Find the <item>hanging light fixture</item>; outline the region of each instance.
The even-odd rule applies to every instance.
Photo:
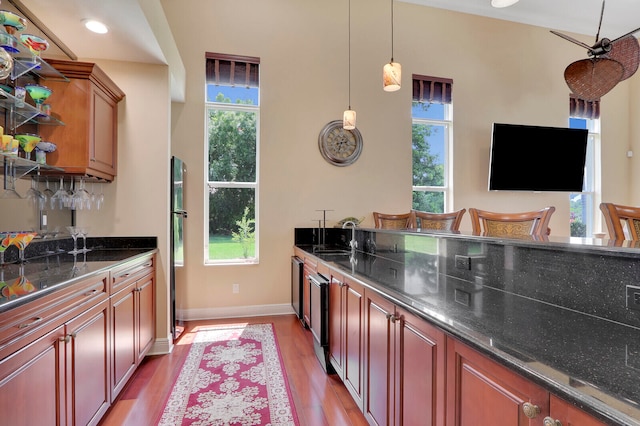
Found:
[[[492,7],[497,8],[501,8],[508,7],[518,2],[520,0],[491,0],[491,3]]]
[[[383,90],[389,92],[398,91],[401,87],[401,64],[394,62],[393,53],[393,49],[394,41],[393,43],[394,27],[394,5],[393,0],[391,0],[391,59],[389,63],[384,65],[383,70]]]
[[[348,26],[349,29],[348,36],[348,91],[349,103],[348,110],[345,110],[343,116],[343,128],[346,130],[352,130],[356,128],[356,112],[351,109],[350,99],[351,91],[351,28],[351,0],[348,1],[349,10],[348,17],[349,21]]]

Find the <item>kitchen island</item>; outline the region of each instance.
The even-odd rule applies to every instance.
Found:
[[[143,245],[139,239],[104,239],[86,253],[68,254],[69,240],[41,241],[30,245],[26,263],[0,266],[0,409],[7,424],[97,424],[147,353],[155,339],[155,238],[144,239]],[[37,409],[33,409],[33,401],[37,401]]]
[[[416,323],[416,318],[443,333],[442,342],[433,337],[431,347],[444,346],[433,374],[434,393],[433,424],[487,424],[481,406],[474,406],[472,391],[484,395],[479,405],[490,405],[492,392],[510,396],[493,408],[504,425],[511,405],[518,408],[512,424],[556,424],[563,409],[573,409],[593,423],[573,418],[574,424],[640,425],[640,312],[626,307],[627,286],[635,285],[640,272],[640,253],[633,244],[611,244],[601,241],[578,244],[558,240],[546,242],[507,240],[414,231],[357,230],[356,237],[362,250],[352,253],[318,252],[313,244],[312,231],[301,229],[296,231],[296,253],[317,262],[317,272],[328,275],[342,286],[352,283],[363,287],[363,313],[362,408],[369,421],[388,424],[403,423],[402,389],[417,379],[409,373],[402,376],[405,383],[395,380],[392,372],[386,377],[396,395],[387,397],[388,410],[379,416],[367,406],[376,392],[368,385],[376,360],[367,360],[375,329],[368,316],[374,319],[378,310],[386,313],[389,324],[386,332],[391,335],[401,333],[403,321]],[[333,247],[346,249],[350,234],[333,228],[326,239]],[[402,362],[396,362],[402,348],[390,338],[389,372],[402,370]],[[516,382],[534,390],[520,395]],[[430,356],[424,349],[409,358]],[[502,377],[506,377],[503,387],[498,386]]]

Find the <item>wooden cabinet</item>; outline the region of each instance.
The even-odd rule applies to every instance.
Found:
[[[154,341],[155,317],[155,255],[149,255],[108,271],[84,279],[16,308],[0,313],[0,409],[2,413],[2,424],[31,425],[94,425],[98,423],[119,391],[147,353]]]
[[[606,424],[598,420],[571,404],[551,394],[550,399],[550,415],[544,418],[544,426],[606,426]]]
[[[303,322],[306,328],[311,328],[311,290],[309,278],[309,275],[317,273],[317,263],[307,257],[304,261],[303,272]]]
[[[112,272],[112,295],[110,304],[111,314],[112,338],[111,352],[112,368],[111,372],[112,376],[111,401],[115,399],[127,382],[152,345],[154,340],[155,315],[154,300],[154,283],[155,279],[154,258],[149,257],[124,266]]]
[[[503,424],[526,426],[539,425],[544,417],[549,415],[549,395],[547,391],[458,341],[452,338],[447,339],[447,377],[448,397],[447,424],[459,426],[477,426]]]
[[[67,323],[65,329],[66,389],[66,404],[68,424],[79,425],[96,425],[110,406],[110,392],[109,371],[110,367],[109,346],[109,324],[108,320],[109,306],[109,301],[105,300]]]
[[[50,141],[57,144],[58,149],[47,156],[47,163],[65,170],[66,174],[89,175],[111,181],[116,176],[117,146],[117,116],[118,102],[124,98],[124,94],[108,76],[95,63],[55,60],[47,60],[49,64],[69,79],[69,82],[49,81],[45,83],[53,91],[47,102],[51,105],[52,115],[58,117],[64,122],[65,126],[40,126],[39,133],[43,140]]]
[[[350,279],[346,279],[339,274],[331,273],[329,288],[329,346],[330,362],[357,404],[362,407],[363,378],[362,374],[363,358],[363,349],[364,287]]]

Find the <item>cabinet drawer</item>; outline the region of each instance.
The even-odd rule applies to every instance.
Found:
[[[155,258],[152,256],[141,260],[139,259],[133,263],[128,263],[112,271],[111,276],[111,283],[110,294],[114,294],[132,282],[152,272],[155,268],[154,261]]]
[[[106,272],[73,284],[21,306],[0,314],[0,359],[46,333],[95,304],[108,299],[107,287],[108,281],[108,274]]]

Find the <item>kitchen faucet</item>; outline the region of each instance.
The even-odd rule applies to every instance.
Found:
[[[351,239],[352,240],[348,243],[351,248],[352,253],[355,253],[357,246],[357,242],[355,238],[355,230],[357,226],[355,222],[351,221],[345,221],[342,226],[342,229],[346,229],[347,226],[350,225],[352,226]]]

